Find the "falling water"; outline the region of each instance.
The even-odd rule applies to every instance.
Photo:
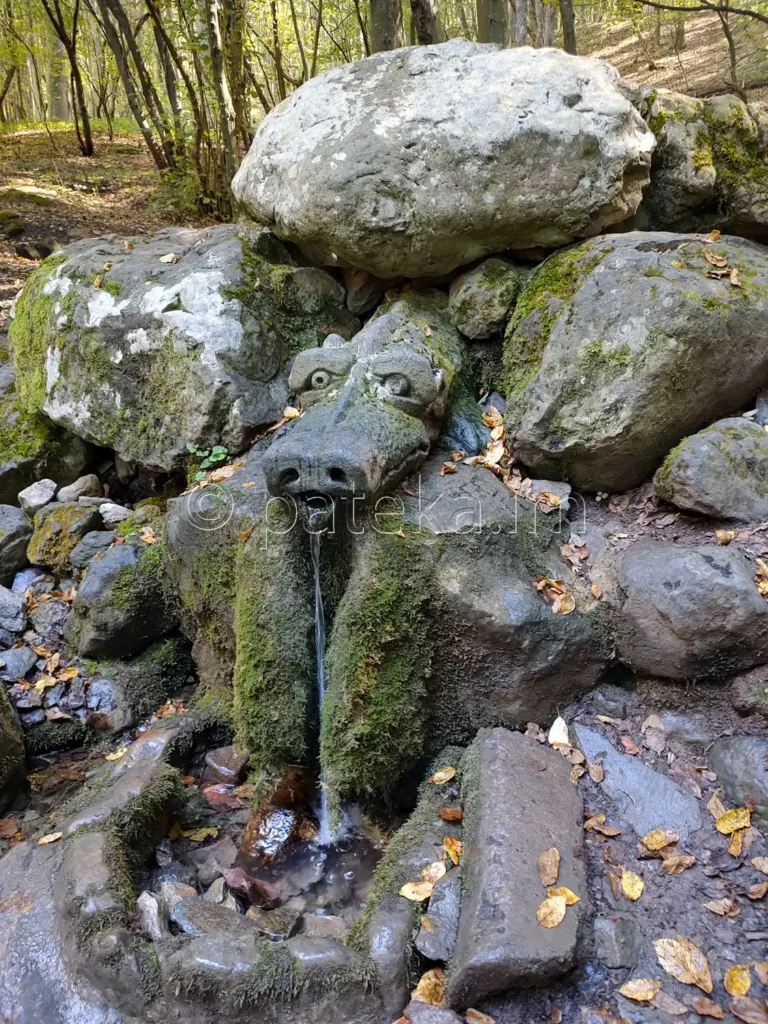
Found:
[[[318,718],[321,713],[326,688],[325,671],[325,622],[320,579],[320,554],[321,532],[310,532],[311,553],[314,571],[315,591],[315,648],[317,671]],[[332,828],[328,797],[324,779],[322,775],[320,779],[321,801],[319,816],[319,831],[317,841],[319,846],[332,846],[336,837]]]

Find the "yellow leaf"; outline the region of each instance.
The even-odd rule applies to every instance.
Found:
[[[116,761],[122,758],[126,753],[129,748],[129,745],[125,745],[110,753],[105,755],[105,760],[110,761]]]
[[[53,676],[47,675],[42,675],[34,685],[34,689],[39,693],[43,693],[46,689],[57,685],[57,680]]]
[[[438,881],[445,876],[447,870],[443,860],[428,864],[422,871],[422,881],[429,883],[433,886]]]
[[[62,832],[53,832],[42,837],[37,841],[37,845],[40,846],[46,845],[57,842],[59,840],[60,840],[63,834]]]
[[[169,840],[174,841],[178,840],[181,836],[181,827],[179,823],[175,821],[172,825],[168,833]]]
[[[768,875],[768,857],[757,857],[751,859],[749,863],[754,868],[764,874]]]
[[[706,236],[706,240],[713,243],[717,241],[720,237],[721,233],[720,229],[714,229]]]
[[[733,996],[746,996],[750,990],[751,984],[751,977],[749,965],[737,965],[732,967],[726,972],[723,983],[726,991]]]
[[[729,279],[732,285],[736,287],[741,287],[739,272],[737,266],[730,269]]]
[[[282,415],[284,419],[289,420],[296,419],[301,417],[301,412],[296,408],[292,406],[287,406],[283,411]]]
[[[715,537],[718,545],[727,546],[736,536],[736,531],[723,529],[719,529],[715,531]]]
[[[658,961],[665,971],[677,980],[686,984],[695,985],[707,994],[711,994],[713,987],[708,962],[699,948],[687,938],[679,937],[675,939],[661,939],[653,941]]]
[[[492,428],[503,424],[503,416],[495,406],[489,406],[483,416],[483,421],[485,425]]]
[[[428,778],[426,782],[438,785],[444,785],[456,776],[456,769],[452,767],[444,767]]]
[[[627,982],[619,988],[619,991],[624,997],[637,1002],[651,1002],[661,988],[661,984],[657,981],[648,979],[634,979]]]
[[[426,881],[419,882],[409,882],[401,888],[399,894],[405,898],[412,902],[423,902],[431,898],[434,890],[434,883]]]
[[[650,851],[657,851],[669,845],[675,844],[679,841],[680,837],[679,833],[670,829],[660,828],[647,833],[640,841],[646,849]]]
[[[218,836],[219,832],[219,827],[202,827],[197,829],[183,830],[179,833],[182,837],[187,838],[194,842],[201,842],[210,837],[214,838]]]
[[[465,1017],[467,1024],[497,1024],[493,1018],[474,1009],[470,1008],[465,1011]]]
[[[453,863],[455,865],[459,865],[460,858],[463,853],[463,843],[459,840],[449,836],[444,838],[443,846],[446,853]]]
[[[566,906],[572,906],[581,901],[579,897],[567,887],[547,888],[547,896],[551,898],[561,896],[566,899]]]
[[[412,1000],[440,1007],[447,1007],[447,1002],[445,992],[445,975],[443,970],[438,967],[425,973],[420,980],[416,988],[412,993]]]
[[[68,667],[70,668],[63,669],[57,672],[57,678],[59,682],[65,682],[75,678],[78,676],[79,672],[78,668],[74,667]]]
[[[553,603],[552,607],[553,613],[564,615],[573,613],[576,609],[576,604],[575,599],[572,594],[566,593],[567,594],[558,595]]]
[[[564,919],[567,905],[566,898],[561,895],[549,897],[541,903],[537,910],[537,920],[544,928],[552,928],[558,926]]]
[[[603,597],[603,591],[602,587],[597,584],[592,584],[590,588],[591,595],[594,599],[599,600]]]
[[[718,832],[725,835],[729,835],[738,830],[750,827],[751,821],[751,811],[747,808],[737,808],[725,812],[716,819],[715,825]]]
[[[637,901],[641,896],[644,890],[644,883],[642,878],[635,873],[625,869],[622,874],[621,879],[622,890],[627,898],[632,901]]]
[[[560,852],[555,848],[550,848],[539,855],[537,863],[537,870],[539,879],[541,883],[545,888],[556,883],[559,875],[560,859]]]

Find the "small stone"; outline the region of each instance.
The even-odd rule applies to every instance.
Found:
[[[153,869],[149,875],[147,885],[153,891],[162,891],[162,885],[170,882],[192,887],[195,892],[197,892],[196,886],[197,880],[195,872],[187,865],[174,860],[169,864]]]
[[[87,707],[92,710],[111,711],[115,709],[124,696],[123,689],[114,679],[99,678],[92,681],[89,688]]]
[[[525,272],[502,259],[492,258],[484,261],[475,268],[460,275],[451,283],[449,294],[449,306],[452,322],[463,335],[471,340],[484,339],[503,332],[514,308]]]
[[[226,894],[226,884],[223,877],[219,877],[209,886],[203,895],[203,899],[208,902],[220,904],[224,901]]]
[[[136,909],[140,930],[153,941],[160,941],[171,936],[170,929],[168,925],[168,912],[156,895],[147,891],[143,891],[136,901]]]
[[[411,1024],[462,1024],[462,1017],[450,1010],[418,1001],[412,1000],[406,1008],[404,1012],[405,1019]]]
[[[9,585],[18,571],[28,564],[27,547],[32,535],[32,529],[23,511],[14,506],[0,504],[0,585]]]
[[[37,662],[37,656],[27,646],[0,651],[0,681],[11,681],[24,678],[35,666]]]
[[[206,752],[205,760],[207,767],[206,775],[218,782],[238,784],[242,781],[247,768],[249,756],[247,752],[239,752],[231,745]]]
[[[344,943],[349,935],[349,926],[342,918],[332,915],[325,915],[311,914],[304,917],[303,933],[312,938],[330,938]]]
[[[284,907],[269,911],[262,910],[256,907],[250,907],[245,916],[253,921],[260,932],[273,941],[289,939],[295,932],[302,917],[296,912]]]
[[[61,488],[56,495],[56,499],[62,503],[76,503],[80,497],[99,497],[103,495],[103,490],[101,482],[96,474],[88,474],[79,478],[73,483]]]
[[[631,916],[624,914],[612,914],[596,918],[594,924],[595,943],[598,959],[607,967],[612,969],[632,968],[637,964],[642,940],[642,934],[638,924]]]
[[[244,834],[239,853],[242,857],[269,860],[284,852],[297,835],[299,820],[297,812],[286,809],[276,809],[263,814],[257,813],[253,814]]]
[[[54,598],[38,605],[30,614],[30,623],[36,634],[44,640],[53,643],[58,643],[62,638],[72,613],[71,605],[59,598]]]
[[[238,851],[236,846],[231,838],[227,836],[213,844],[190,852],[189,858],[196,867],[199,882],[204,887],[210,886],[226,870],[230,869],[234,865]]]
[[[82,496],[78,498],[77,503],[79,506],[93,509],[99,509],[101,506],[110,502],[109,498],[103,495],[98,497],[86,496]]]
[[[8,693],[11,700],[18,711],[27,711],[42,707],[43,701],[43,695],[35,690],[34,687],[16,684],[9,689]]]
[[[214,785],[206,787],[203,791],[203,795],[210,805],[213,810],[220,812],[227,812],[242,809],[242,804],[238,798],[234,796],[234,786],[219,783]]]
[[[54,480],[43,479],[32,484],[18,493],[19,506],[32,518],[42,508],[53,501],[56,493],[57,486]]]
[[[224,931],[241,935],[255,935],[256,925],[246,917],[235,914],[227,907],[206,901],[198,896],[189,896],[174,903],[169,910],[170,920],[187,935],[200,936],[216,934]]]
[[[22,570],[15,574],[11,587],[14,593],[20,594],[24,594],[29,590],[33,588],[35,584],[48,578],[45,572],[38,568],[30,568]]]
[[[752,824],[764,831],[768,826],[768,740],[757,736],[739,736],[722,739],[715,743],[708,755],[709,766],[718,775],[718,783],[722,785],[729,800],[737,807],[753,807]]]
[[[735,709],[742,714],[750,714],[757,712],[768,715],[768,666],[764,665],[738,676],[731,680],[729,687],[729,697]],[[4,656],[0,654],[0,660]]]
[[[170,840],[166,838],[159,842],[155,848],[154,855],[157,866],[162,868],[167,867],[172,863],[174,858]]]
[[[436,883],[426,917],[422,919],[420,930],[415,942],[416,947],[428,960],[448,962],[453,955],[458,930],[461,900],[461,874],[457,869],[451,871]]]
[[[38,709],[29,712],[20,714],[19,717],[23,728],[28,729],[47,720],[45,713],[42,709]]]
[[[106,531],[92,531],[84,536],[71,553],[70,564],[76,568],[85,568],[97,554],[107,550],[114,542],[116,534]]]
[[[63,575],[68,569],[70,554],[85,534],[98,528],[101,522],[97,510],[82,508],[76,504],[64,504],[56,502],[43,508],[35,516],[35,529],[27,549],[28,560],[34,565],[43,566]]]
[[[385,1013],[394,1021],[400,1014],[408,998],[409,988],[408,984],[407,953],[412,937],[413,923],[411,903],[401,900],[390,909],[379,909],[373,913],[369,930],[369,948],[370,958],[377,970]]]
[[[343,969],[352,965],[353,961],[352,955],[343,944],[330,939],[314,939],[304,936],[298,936],[288,940],[287,946],[292,956],[297,962],[298,966],[316,976],[332,970]]]
[[[99,511],[105,526],[109,529],[113,528],[126,519],[132,514],[130,510],[114,503],[108,502],[100,506]]]
[[[672,741],[694,747],[707,746],[716,739],[706,716],[697,714],[675,714],[666,712],[661,715],[662,727],[668,741]]]
[[[5,587],[0,587],[0,641],[5,646],[11,646],[15,639],[15,635],[24,629],[27,621],[26,610],[26,604],[24,598]]]
[[[170,908],[184,899],[197,895],[196,890],[191,886],[175,881],[165,881],[161,884],[160,893],[167,906]]]

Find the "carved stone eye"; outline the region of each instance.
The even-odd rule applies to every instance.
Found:
[[[389,393],[395,396],[403,397],[409,393],[410,387],[408,379],[403,374],[392,374],[387,376],[384,382],[384,386]]]
[[[321,390],[327,387],[331,381],[331,377],[330,373],[324,370],[317,370],[312,374],[310,382],[313,390]]]

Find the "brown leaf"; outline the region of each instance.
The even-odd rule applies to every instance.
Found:
[[[696,860],[695,856],[679,853],[673,853],[664,857],[663,869],[664,875],[678,875],[690,868],[695,864]]]
[[[735,965],[726,971],[723,982],[726,992],[733,996],[746,996],[751,988],[751,977],[749,965]]]
[[[670,829],[664,828],[660,828],[647,833],[641,840],[642,845],[649,851],[658,851],[667,846],[672,845],[678,842],[680,838],[679,832]]]
[[[761,985],[768,985],[768,962],[756,962],[752,964],[758,979],[758,980]]]
[[[601,762],[596,761],[594,762],[588,762],[588,770],[590,778],[596,783],[601,783],[604,779],[604,770]]]
[[[629,736],[622,736],[621,741],[622,745],[628,754],[632,755],[636,755],[640,753],[640,749]]]
[[[560,852],[555,848],[550,848],[539,855],[537,863],[537,870],[539,879],[541,883],[545,888],[556,884],[558,879],[560,863]]]
[[[705,259],[713,266],[722,268],[727,266],[727,259],[728,258],[716,255],[712,250],[704,250]]]
[[[467,1024],[496,1024],[495,1020],[489,1016],[474,1009],[470,1008],[465,1011],[465,1017]]]
[[[8,817],[4,818],[0,818],[0,839],[6,840],[11,838],[17,833],[18,833],[21,827],[19,820],[13,817]]]
[[[768,857],[757,857],[751,859],[749,863],[753,868],[768,876]]]
[[[625,982],[619,989],[619,991],[625,998],[639,1002],[648,1002],[652,1001],[661,988],[660,982],[649,979],[636,979]]]
[[[730,897],[717,899],[706,902],[703,906],[718,916],[725,916],[734,917],[739,915],[740,911],[735,905],[733,896]]]
[[[552,897],[563,896],[566,901],[566,906],[572,906],[581,901],[579,896],[566,887],[547,888],[547,896]]]
[[[735,539],[736,535],[736,531],[723,529],[719,529],[715,531],[715,537],[718,545],[722,546],[726,546],[731,543],[731,541]]]
[[[759,1000],[747,997],[736,997],[731,1000],[729,1004],[729,1008],[733,1015],[746,1024],[768,1024],[768,1014],[763,1003]]]
[[[725,812],[716,818],[715,825],[718,832],[725,835],[729,835],[738,830],[750,827],[751,811],[747,808],[737,808]]]
[[[461,808],[441,808],[438,813],[440,818],[445,822],[455,822],[463,820],[463,812]]]
[[[563,920],[565,916],[567,903],[565,896],[559,895],[557,896],[549,897],[541,903],[537,910],[537,919],[542,927],[549,928],[557,927]]]
[[[642,878],[635,873],[625,869],[621,876],[621,884],[624,894],[629,900],[634,901],[639,900],[644,890],[644,883]]]
[[[63,834],[62,832],[55,832],[42,836],[37,842],[38,846],[48,845],[56,842],[60,840]]]
[[[750,900],[758,900],[764,898],[768,892],[768,882],[761,882],[753,885],[748,889],[747,894]]]
[[[731,285],[735,287],[741,287],[741,283],[738,268],[734,267],[730,269],[729,277]]]
[[[659,964],[675,979],[686,984],[695,985],[707,994],[711,994],[713,987],[709,966],[706,958],[699,948],[687,938],[679,937],[675,939],[660,939],[653,942]]]
[[[443,970],[438,967],[425,973],[420,980],[416,988],[412,993],[412,1000],[440,1007],[447,1007],[447,1003],[445,991],[445,975]]]
[[[705,1016],[721,1020],[724,1016],[724,1012],[720,1006],[704,996],[698,996],[693,1000],[692,1007],[700,1016]]]
[[[744,830],[736,830],[730,834],[727,852],[732,856],[737,858],[741,856],[742,852]]]
[[[576,604],[575,599],[572,594],[566,593],[567,594],[558,595],[553,602],[552,609],[555,614],[565,615],[573,613],[576,609]]]
[[[706,805],[710,813],[716,820],[721,817],[726,813],[726,809],[722,802],[720,795],[720,791],[715,791]]]
[[[653,1005],[662,1012],[666,1013],[672,1016],[680,1016],[689,1012],[689,1008],[671,995],[668,994],[663,991],[659,991],[653,1001]]]
[[[553,1008],[550,1015],[550,1024],[562,1024],[563,1016],[562,1011],[558,1008]]]
[[[454,474],[458,471],[456,464],[451,461],[448,461],[443,463],[440,469],[439,474],[441,476],[447,475]]]
[[[570,781],[575,785],[577,785],[580,778],[586,774],[586,769],[581,765],[574,765],[570,771]]]
[[[56,674],[57,678],[60,682],[65,682],[74,679],[79,675],[79,671],[77,667],[72,666],[64,669],[59,670]]]
[[[456,775],[456,769],[453,767],[444,767],[428,778],[426,782],[438,785],[443,785],[452,780]]]
[[[459,865],[460,858],[463,853],[463,843],[459,840],[449,836],[444,838],[443,846],[446,853],[455,866]]]
[[[603,588],[597,584],[592,584],[590,588],[590,593],[594,599],[599,600],[603,597]]]

